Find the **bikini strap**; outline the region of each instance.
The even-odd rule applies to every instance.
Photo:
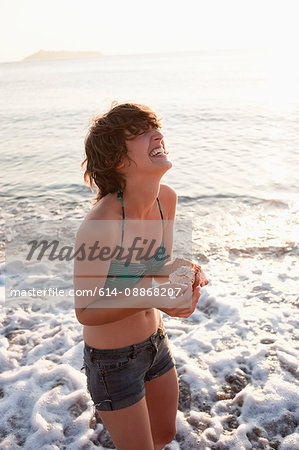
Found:
[[[125,214],[124,209],[123,194],[123,190],[121,189],[120,188],[117,192],[117,199],[120,200],[121,200],[122,210],[123,219],[122,230],[121,247],[122,247],[124,235],[124,230]],[[164,223],[162,210],[161,207],[158,197],[156,198],[157,200],[161,217],[162,223],[162,224]]]
[[[125,214],[124,209],[123,194],[123,190],[121,189],[120,188],[117,192],[117,199],[120,200],[121,200],[122,208],[123,221],[122,226],[122,230],[121,247],[122,247],[124,235],[124,228]]]
[[[160,203],[158,198],[157,196],[157,200],[159,208],[162,221],[162,225],[163,223],[163,215]]]

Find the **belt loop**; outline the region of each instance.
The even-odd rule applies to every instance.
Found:
[[[93,362],[94,355],[93,352],[94,354],[94,349],[92,348],[90,348],[90,360],[92,364]]]
[[[158,347],[154,336],[151,336],[150,340],[151,338],[151,341],[153,350],[156,352],[158,351]]]
[[[163,329],[159,328],[158,327],[158,331],[157,329],[160,338],[162,339],[166,336],[165,335],[163,331]]]
[[[132,346],[132,351],[130,355],[130,358],[135,359],[137,357],[136,352],[136,348],[134,344]]]

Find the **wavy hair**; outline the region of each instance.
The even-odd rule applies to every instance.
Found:
[[[126,185],[126,180],[124,175],[117,170],[117,166],[122,163],[126,157],[129,161],[129,165],[133,161],[128,155],[126,144],[126,140],[130,140],[141,134],[151,128],[156,129],[161,127],[161,121],[152,109],[144,105],[132,103],[117,104],[113,102],[110,109],[107,113],[94,117],[90,126],[85,139],[85,152],[86,156],[80,167],[85,168],[84,179],[85,183],[92,189],[95,184],[99,190],[93,203],[96,203],[107,194],[116,192],[120,188],[124,189]]]

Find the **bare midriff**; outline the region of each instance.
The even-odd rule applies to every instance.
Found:
[[[100,349],[118,348],[131,345],[136,344],[145,340],[155,332],[161,323],[161,314],[159,310],[155,308],[150,308],[133,314],[120,320],[102,325],[96,326],[84,326],[83,331],[83,336],[84,340],[89,346]],[[151,287],[151,282],[143,280],[143,287],[147,283],[147,287]],[[142,297],[140,297],[140,302],[142,305]]]
[[[136,313],[116,322],[111,323],[98,326],[84,326],[83,333],[84,341],[90,346],[96,348],[118,348],[138,343],[144,341],[155,332],[156,332],[160,322],[160,311],[153,308]]]

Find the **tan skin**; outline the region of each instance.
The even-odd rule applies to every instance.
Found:
[[[118,450],[146,450],[161,449],[174,438],[176,431],[175,423],[178,404],[178,382],[175,367],[158,378],[145,383],[146,393],[144,398],[130,407],[114,411],[97,411],[109,432]],[[144,341],[152,334],[156,332],[162,319],[160,313],[162,311],[173,317],[189,317],[195,309],[200,295],[200,287],[208,283],[205,277],[196,276],[192,289],[183,288],[181,297],[173,308],[155,307],[102,308],[92,307],[90,299],[82,304],[82,298],[76,299],[76,314],[79,321],[84,325],[83,335],[85,343],[96,348],[118,348]],[[161,177],[172,165],[167,156],[153,159],[149,155],[151,150],[160,146],[165,147],[163,136],[160,130],[150,129],[142,135],[126,142],[129,156],[136,162],[138,170],[134,164],[130,166],[126,160],[117,168],[126,174],[127,182],[124,192],[125,215],[127,220],[161,221],[160,214],[156,199],[159,198],[165,221],[173,221],[175,216],[177,197],[173,189],[160,183]],[[101,221],[105,220],[122,221],[120,201],[115,194],[109,194],[99,201],[86,217],[86,221]],[[89,277],[87,281],[76,277],[76,273],[92,273],[88,265],[82,272],[82,268],[77,269],[75,263],[74,274],[74,284],[76,289],[100,283],[98,279]],[[111,239],[111,246],[121,243],[119,233],[114,230],[108,237],[104,236],[103,240]],[[152,278],[143,278],[138,287],[152,287]],[[156,227],[154,237],[159,246],[162,236],[162,229]],[[167,254],[171,254],[172,244],[166,237],[165,243]],[[183,307],[188,297],[190,300],[187,307]],[[109,262],[104,272],[108,273]],[[77,235],[77,245],[81,242]],[[101,279],[102,287],[106,279]],[[126,237],[123,245],[126,247]],[[86,236],[83,231],[84,241]]]

